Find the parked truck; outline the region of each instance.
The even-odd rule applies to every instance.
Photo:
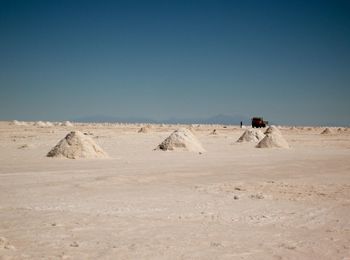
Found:
[[[252,120],[252,127],[255,128],[253,127],[257,128],[266,127],[268,125],[268,121],[264,121],[262,117],[253,117]]]

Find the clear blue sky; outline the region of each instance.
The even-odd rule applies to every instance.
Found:
[[[91,115],[103,115],[129,117],[146,117],[155,119],[204,117],[220,114],[261,115],[274,122],[282,124],[327,124],[350,125],[350,1],[251,1],[247,0],[237,1],[78,1],[31,1],[0,1],[0,119],[27,119],[62,120]]]

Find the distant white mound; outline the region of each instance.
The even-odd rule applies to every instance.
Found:
[[[46,125],[48,124],[42,121],[38,121],[34,123],[34,126],[41,127],[48,127],[51,125]]]
[[[267,133],[263,139],[258,143],[256,147],[259,148],[289,148],[289,144],[288,143],[281,134],[275,131],[276,132],[268,133]]]
[[[55,146],[47,155],[47,157],[65,157],[71,159],[85,158],[89,159],[96,158],[105,158],[109,156],[104,152],[102,148],[95,143],[91,138],[85,135],[79,131],[72,131]]]
[[[205,151],[201,144],[191,131],[185,128],[181,128],[177,130],[176,130],[159,145],[157,146],[156,150],[165,150],[163,151],[172,150],[179,150],[197,152],[205,152]]]
[[[238,142],[258,142],[264,138],[265,136],[260,130],[254,129],[247,129],[239,138],[237,141]]]
[[[27,123],[22,121],[13,120],[12,123],[13,125],[18,126],[27,126]]]
[[[73,127],[74,126],[70,121],[66,121],[64,122],[60,125],[67,127]]]
[[[150,127],[148,126],[144,126],[146,127],[141,127],[138,131],[138,133],[148,133],[150,131]]]
[[[320,133],[324,135],[330,134],[334,133],[333,132],[331,129],[327,128],[325,129]]]
[[[275,126],[273,125],[269,127],[268,127],[266,131],[264,132],[265,136],[267,134],[272,134],[276,133],[281,135],[281,134],[280,130]]]
[[[39,122],[35,122],[34,125],[40,127],[46,127],[46,123],[42,121],[37,121]]]

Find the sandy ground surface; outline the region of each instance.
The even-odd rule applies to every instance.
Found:
[[[73,127],[53,127],[15,126],[7,122],[0,122],[0,259],[350,259],[350,130],[342,130],[330,135],[320,135],[321,129],[298,128],[281,130],[292,149],[256,149],[253,144],[240,144],[234,143],[244,130],[231,126],[225,128],[216,126],[218,135],[208,135],[215,127],[207,126],[196,127],[196,134],[207,153],[152,151],[156,146],[174,130],[176,126],[154,126],[149,133],[137,133],[140,125],[80,125]],[[110,155],[110,159],[88,160],[75,160],[46,158],[46,153],[73,128],[89,134]]]

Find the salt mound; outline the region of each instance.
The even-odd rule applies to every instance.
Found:
[[[187,129],[191,131],[192,134],[195,134],[196,132],[196,131],[195,127],[191,126],[187,128]]]
[[[18,126],[25,126],[28,124],[26,122],[14,120],[12,122],[13,125]]]
[[[34,126],[43,127],[47,127],[47,124],[46,123],[42,121],[37,121],[39,122],[35,122],[34,125]]]
[[[66,121],[62,123],[62,126],[71,127],[73,127],[73,125],[70,121]]]
[[[157,146],[156,150],[180,150],[196,152],[205,152],[205,151],[201,144],[191,131],[185,128],[181,128],[177,130],[176,130],[159,145]]]
[[[274,133],[269,133],[258,143],[256,147],[259,148],[289,148],[289,145],[282,135],[276,132]]]
[[[238,142],[258,142],[264,138],[266,136],[259,130],[251,129],[247,129],[240,137],[237,141]]]
[[[275,126],[273,125],[269,127],[268,128],[264,133],[265,135],[268,134],[272,134],[276,133],[281,135],[281,134],[280,130]]]
[[[72,131],[55,146],[47,155],[47,157],[65,157],[70,159],[85,158],[103,158],[108,156],[91,138],[85,135],[79,131]]]
[[[141,127],[138,132],[139,133],[148,133],[149,131],[149,127]]]
[[[331,129],[327,128],[325,129],[320,133],[323,134],[332,134],[333,132]]]

